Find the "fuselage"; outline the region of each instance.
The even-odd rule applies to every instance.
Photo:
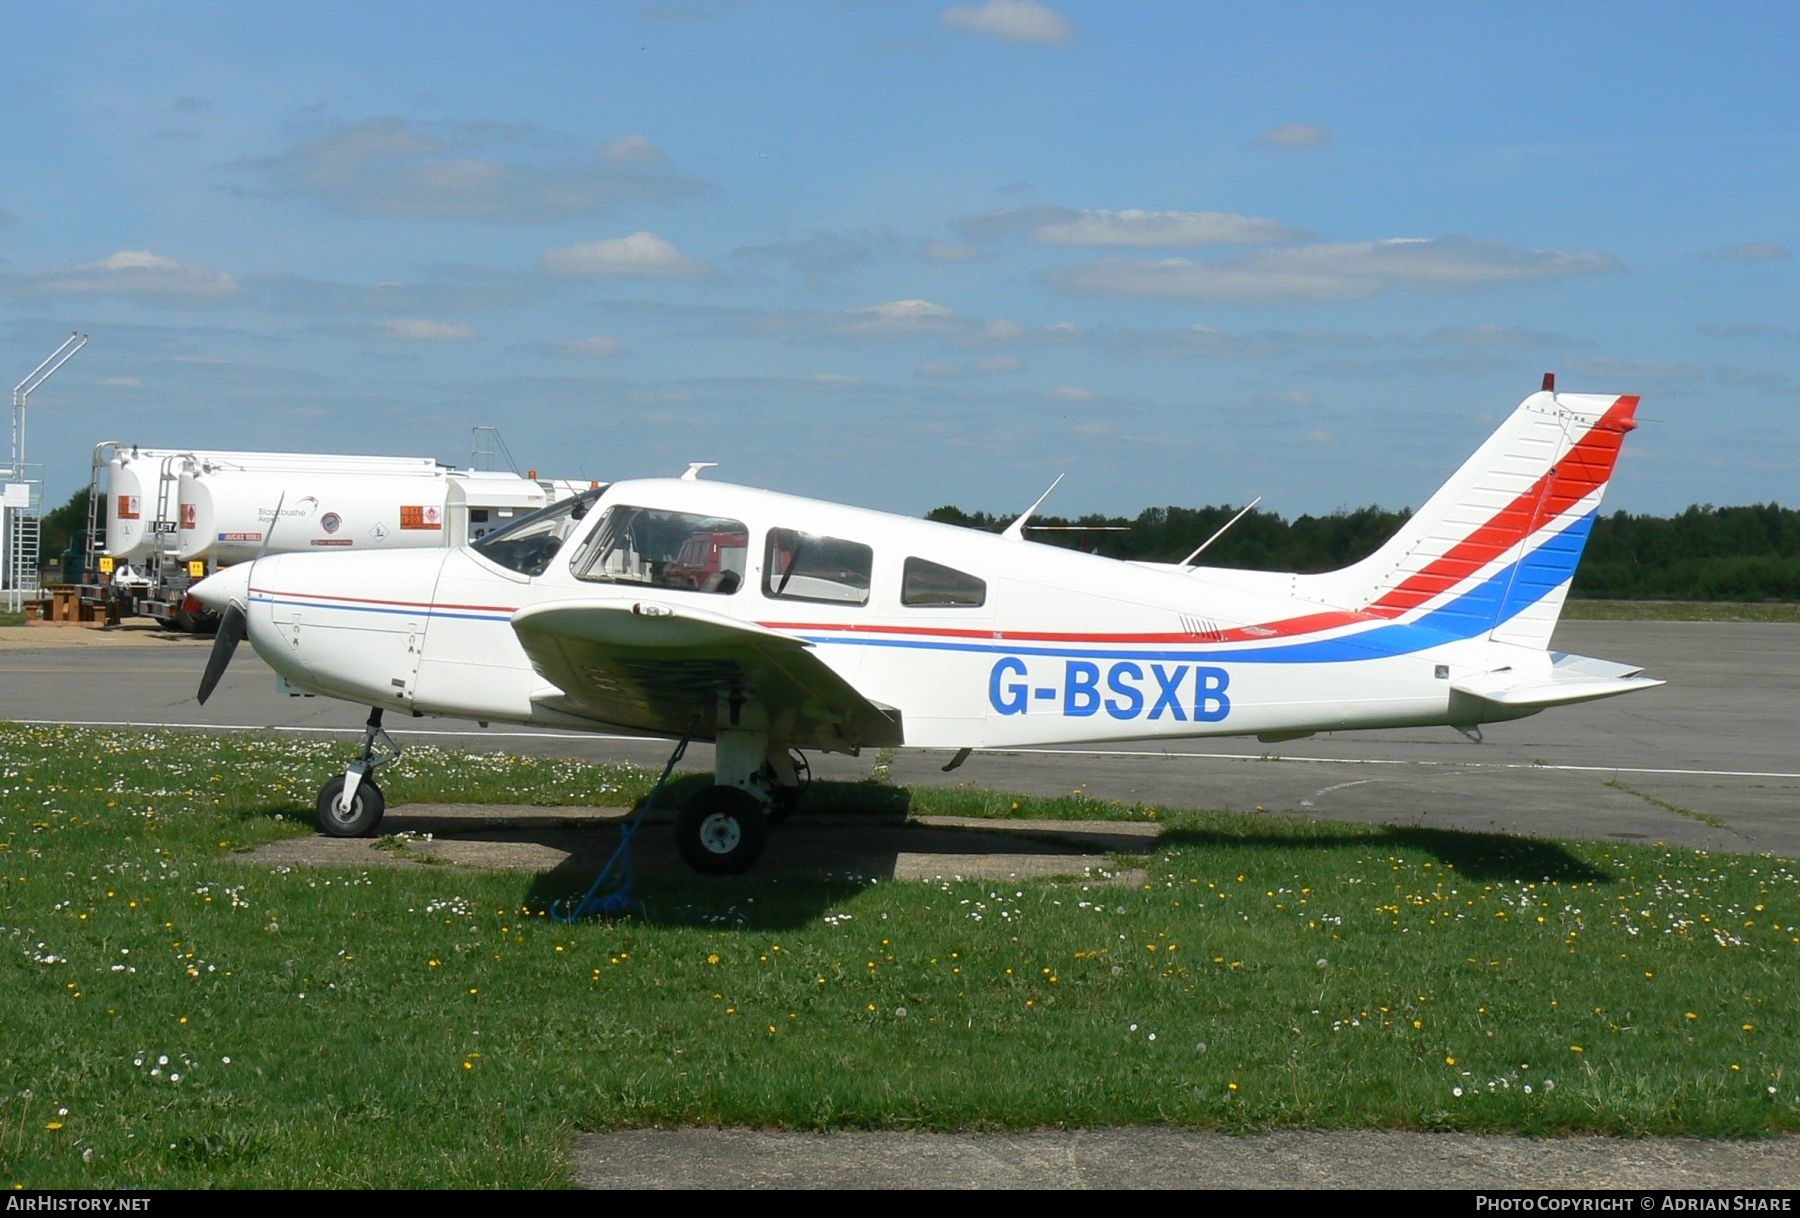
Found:
[[[961,748],[1231,735],[1289,736],[1336,729],[1474,723],[1526,713],[1455,693],[1454,680],[1504,669],[1528,675],[1551,669],[1548,653],[1458,631],[1452,605],[1431,605],[1405,620],[1281,593],[1304,582],[1257,574],[1134,564],[904,517],[714,482],[679,479],[612,484],[571,527],[541,570],[517,548],[268,557],[242,567],[250,641],[293,687],[415,714],[590,728],[658,731],[658,723],[607,722],[552,707],[556,691],[534,667],[511,624],[519,610],[552,602],[635,605],[722,615],[798,638],[862,697],[900,712],[907,746]],[[793,739],[787,744],[830,749],[832,740]]]

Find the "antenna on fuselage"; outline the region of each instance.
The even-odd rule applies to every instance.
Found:
[[[1262,496],[1258,496],[1229,520],[1195,550],[1182,560],[1181,566],[1188,566],[1207,548],[1260,503]]]
[[[1017,541],[1024,541],[1024,530],[1027,523],[1041,505],[1055,489],[1065,475],[1060,473],[1041,496],[1003,532],[1002,536]]]
[[[698,481],[702,470],[715,467],[719,464],[715,462],[690,462],[685,472],[680,476],[680,480],[687,481]]]

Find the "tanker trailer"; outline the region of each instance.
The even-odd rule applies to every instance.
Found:
[[[349,471],[322,465],[316,468],[251,470],[208,466],[180,475],[176,548],[155,585],[137,598],[136,611],[177,629],[204,629],[213,622],[186,594],[190,585],[222,566],[253,560],[258,554],[416,548],[463,544],[545,506],[548,497],[538,483],[510,474],[449,470],[436,466],[424,473]]]

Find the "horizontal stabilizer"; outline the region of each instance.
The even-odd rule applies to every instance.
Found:
[[[1452,690],[1501,706],[1516,708],[1539,708],[1606,698],[1663,685],[1663,681],[1641,676],[1639,667],[1565,653],[1552,653],[1552,666],[1548,676],[1523,674],[1509,668],[1470,676],[1452,682]]]

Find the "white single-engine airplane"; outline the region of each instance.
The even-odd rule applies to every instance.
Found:
[[[1638,398],[1555,393],[1550,376],[1376,554],[1339,571],[1306,575],[1118,561],[1023,540],[1024,517],[1002,536],[699,479],[697,466],[681,478],[618,482],[552,506],[470,546],[448,550],[270,556],[220,572],[192,590],[225,617],[198,696],[205,701],[243,636],[291,688],[371,706],[361,755],[319,794],[319,824],[329,835],[373,833],[385,804],[370,772],[399,753],[380,726],[384,711],[715,741],[715,782],[677,815],[680,852],[697,870],[724,875],[750,866],[805,781],[804,751],[900,746],[959,750],[951,768],[972,749],[1244,735],[1279,741],[1331,730],[1440,725],[1464,729],[1658,685],[1637,667],[1547,650],[1554,627]]]

